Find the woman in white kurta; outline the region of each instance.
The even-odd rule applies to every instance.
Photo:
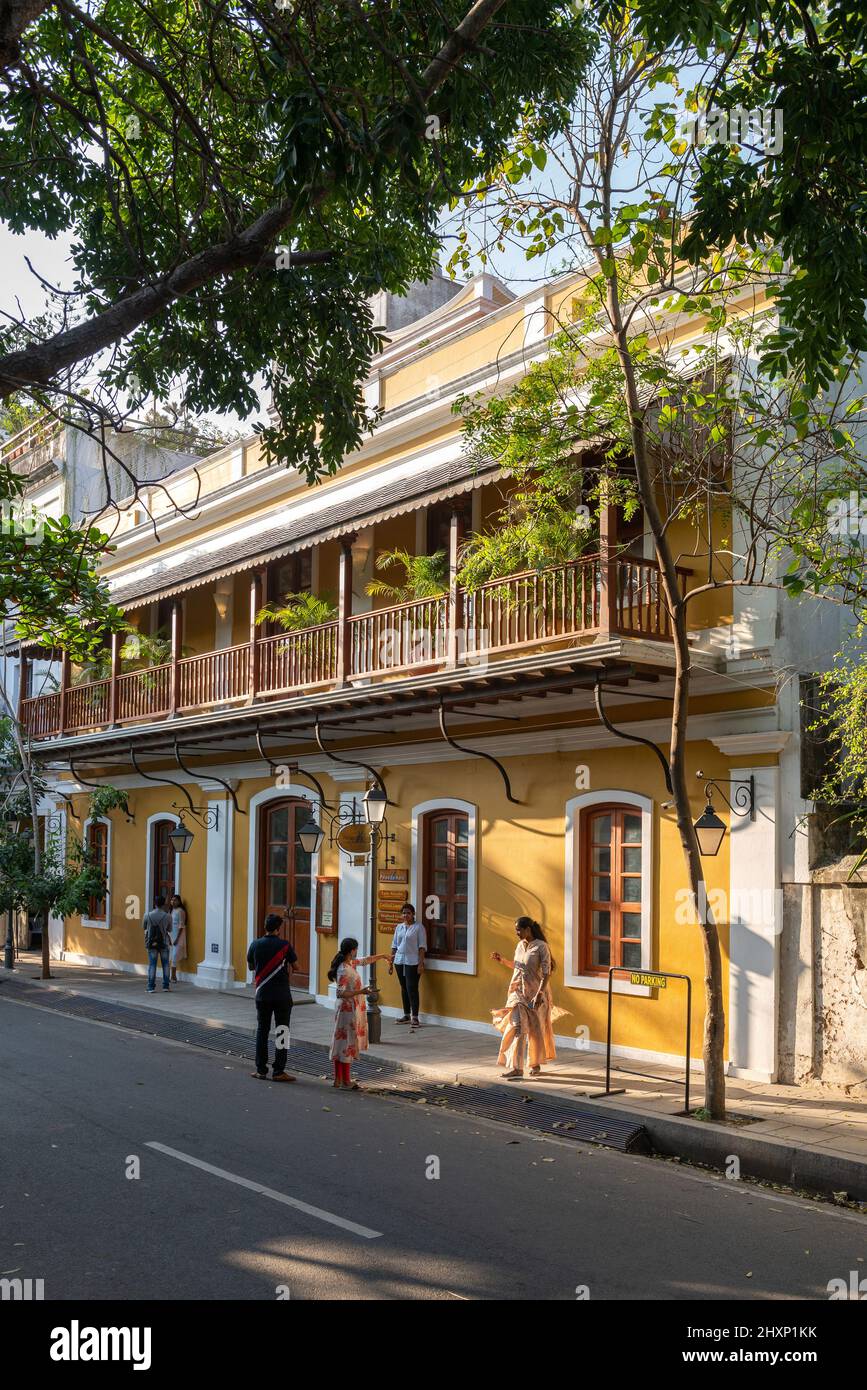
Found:
[[[359,1089],[351,1077],[351,1064],[368,1046],[366,1003],[369,987],[364,985],[357,968],[375,961],[390,959],[386,954],[357,959],[358,942],[352,938],[345,938],[329,969],[328,978],[337,984],[337,995],[334,1028],[330,1056],[334,1066],[334,1088]]]
[[[171,969],[171,982],[177,982],[177,967],[179,963],[185,960],[187,956],[186,939],[186,928],[187,916],[180,896],[175,894],[170,899],[171,923],[170,959]]]
[[[526,916],[516,921],[516,933],[519,938],[513,961],[509,961],[497,952],[491,952],[491,958],[513,970],[505,1007],[491,1012],[494,1024],[503,1035],[497,1063],[506,1065],[505,1079],[514,1080],[523,1077],[525,1052],[531,1076],[539,1075],[542,1061],[556,1059],[553,1030],[553,1017],[562,1011],[554,1010],[549,981],[554,967],[551,953],[539,924]]]

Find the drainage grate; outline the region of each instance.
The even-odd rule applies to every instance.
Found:
[[[579,1109],[524,1090],[507,1091],[502,1085],[485,1086],[419,1081],[413,1069],[365,1055],[352,1064],[359,1079],[367,1084],[367,1094],[438,1107],[560,1137],[607,1146],[628,1153],[649,1153],[651,1148],[644,1126],[611,1115]],[[100,1000],[55,988],[47,988],[16,982],[8,997],[19,997],[60,1013],[104,1023],[252,1060],[254,1056],[253,1017],[249,1033],[227,1028],[216,1028],[133,1006]],[[317,1076],[331,1074],[327,1046],[305,1041],[292,1041],[290,1052],[291,1071]]]
[[[512,1096],[500,1086],[489,1087],[451,1083],[420,1082],[411,1086],[399,1083],[392,1086],[368,1086],[367,1093],[439,1107],[559,1137],[602,1145],[628,1153],[649,1153],[652,1149],[644,1126],[611,1115],[583,1110],[519,1090]]]

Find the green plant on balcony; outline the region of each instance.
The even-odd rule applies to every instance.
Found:
[[[570,579],[560,567],[581,559],[598,549],[598,530],[586,510],[579,511],[556,495],[540,493],[532,497],[522,493],[510,499],[495,517],[490,529],[471,535],[462,549],[458,581],[470,596],[491,580],[504,580],[513,575],[527,575],[525,579],[497,588],[497,603],[508,611],[530,604],[542,615],[547,608],[554,614],[571,591]],[[535,579],[540,575],[544,577],[541,586]]]
[[[266,622],[274,622],[285,631],[296,632],[329,623],[337,618],[337,609],[331,600],[323,596],[318,596],[306,591],[286,593],[282,600],[264,605],[256,615],[256,624],[261,625]]]
[[[145,669],[165,664],[171,660],[171,638],[163,631],[150,635],[141,633],[129,624],[121,630],[122,642],[119,655],[121,674],[138,669]],[[104,647],[87,663],[79,668],[72,681],[73,685],[87,685],[107,679],[111,676],[111,651]],[[183,654],[188,654],[187,649],[183,649]]]
[[[395,604],[440,597],[447,592],[449,579],[448,555],[445,550],[439,550],[430,555],[413,555],[401,548],[379,553],[374,564],[377,570],[385,571],[399,565],[404,571],[403,584],[391,584],[381,579],[372,579],[367,586],[367,594],[373,597],[384,598]]]

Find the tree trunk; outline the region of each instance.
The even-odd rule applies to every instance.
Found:
[[[622,369],[629,412],[635,470],[639,494],[653,536],[666,603],[670,615],[676,664],[669,753],[669,763],[677,823],[691,890],[702,933],[705,974],[705,1013],[702,1051],[705,1079],[705,1104],[713,1119],[725,1118],[724,1039],[725,1023],[720,942],[717,928],[709,907],[700,853],[693,823],[685,769],[691,659],[688,645],[685,600],[681,595],[675,562],[656,499],[647,453],[643,421],[631,352],[621,313],[616,281],[609,276],[607,309]]]

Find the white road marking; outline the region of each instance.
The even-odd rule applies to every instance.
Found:
[[[319,1220],[339,1227],[366,1240],[380,1237],[382,1233],[360,1225],[263,1185],[210,1164],[195,1157],[155,1141],[149,1141],[145,1146],[186,1163],[210,1174],[216,1176],[300,1211]]]

